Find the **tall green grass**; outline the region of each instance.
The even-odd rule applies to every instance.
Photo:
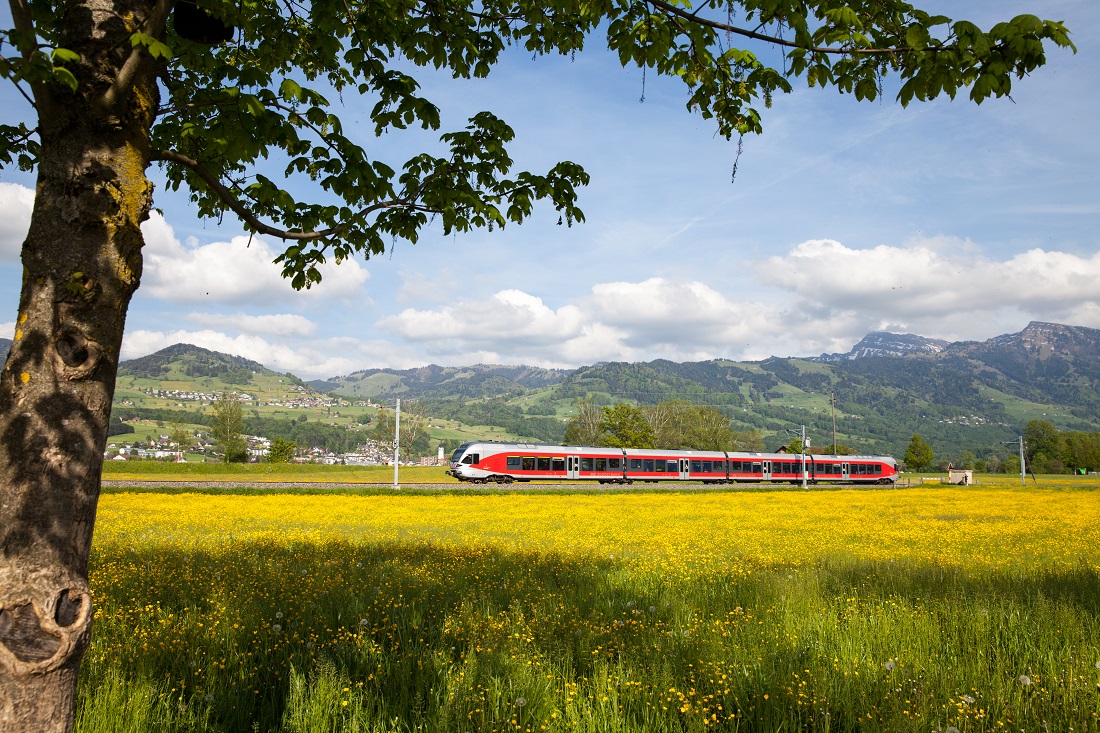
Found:
[[[219,539],[218,517],[211,516],[211,541],[179,544],[158,539],[97,544],[92,559],[97,611],[93,644],[83,667],[77,728],[82,733],[114,731],[841,731],[1097,731],[1100,712],[1100,578],[1094,558],[1075,567],[1035,566],[1012,561],[1012,548],[992,548],[1008,559],[998,570],[982,562],[970,567],[907,559],[867,560],[856,549],[823,551],[812,563],[765,563],[732,555],[708,573],[677,576],[606,554],[507,549],[479,543],[446,545],[409,537],[380,540]],[[172,516],[163,517],[164,538],[172,532]]]

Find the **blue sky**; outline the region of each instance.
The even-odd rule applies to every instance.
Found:
[[[236,220],[199,220],[184,198],[158,189],[157,212],[146,225],[146,274],[129,312],[123,358],[137,357],[181,341],[240,355],[307,378],[326,377],[365,368],[502,363],[570,367],[610,360],[753,359],[846,351],[870,330],[891,330],[953,340],[990,338],[1040,320],[1100,327],[1100,7],[1094,0],[1002,1],[916,4],[986,25],[1026,11],[1067,22],[1079,52],[1050,50],[1048,67],[1014,85],[1012,100],[938,100],[901,109],[888,86],[885,100],[865,103],[794,80],[795,90],[764,111],[764,135],[745,138],[735,180],[730,180],[738,146],[715,135],[712,124],[685,110],[682,84],[648,74],[643,92],[641,71],[622,68],[596,39],[573,60],[511,53],[487,80],[457,82],[439,74],[420,74],[426,95],[444,110],[444,128],[458,127],[473,112],[489,109],[511,123],[518,136],[511,149],[518,168],[545,169],[560,159],[581,162],[593,178],[579,199],[588,221],[565,228],[547,207],[522,226],[449,237],[430,229],[418,244],[325,270],[324,283],[298,294],[277,276],[278,240],[247,237]],[[0,335],[12,335],[20,278],[18,250],[29,219],[33,180],[13,170],[0,172]],[[371,137],[366,103],[344,96],[344,124],[362,126],[363,143],[374,154],[398,163],[425,141],[415,133]],[[3,87],[4,118],[19,113],[19,96]]]

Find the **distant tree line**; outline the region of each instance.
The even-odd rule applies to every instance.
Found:
[[[729,416],[718,407],[711,405],[697,405],[684,400],[671,400],[639,407],[623,402],[601,407],[591,398],[574,399],[575,414],[568,420],[563,441],[567,445],[586,445],[615,447],[726,451],[759,451],[765,448],[760,432],[754,428],[739,432],[732,428]]]
[[[1060,431],[1049,421],[1036,419],[1028,422],[1023,433],[1025,445],[1025,456],[1033,472],[1039,474],[1073,473],[1081,471],[1100,471],[1100,432],[1068,431]]]
[[[490,400],[468,401],[449,399],[447,400],[425,400],[421,402],[427,414],[444,419],[452,420],[473,426],[499,427],[503,432],[545,443],[560,443],[565,429],[564,423],[558,418],[529,414],[519,407],[496,399]]]

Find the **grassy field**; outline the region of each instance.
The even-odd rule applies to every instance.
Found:
[[[874,490],[545,494],[524,492],[356,496],[109,493],[101,498],[90,572],[97,609],[93,642],[83,665],[77,731],[923,731],[1097,731],[1100,725],[1100,494],[1068,479],[1056,484]]]
[[[175,482],[185,485],[189,482],[207,482],[211,481],[264,483],[281,482],[370,483],[393,483],[393,466],[357,466],[310,464],[279,464],[265,463],[249,464],[197,463],[179,464],[168,462],[144,461],[108,462],[103,465],[103,479],[115,481],[152,481]],[[401,466],[398,479],[412,483],[458,483],[457,479],[446,475],[446,467]]]

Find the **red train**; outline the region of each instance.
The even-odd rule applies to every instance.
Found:
[[[782,482],[801,483],[803,476],[802,457],[797,454],[646,449],[629,449],[493,442],[467,442],[458,447],[452,455],[448,473],[461,481],[477,483],[506,483],[553,479],[622,483],[662,481],[692,481],[712,483],[751,482]],[[889,456],[806,455],[805,468],[808,483],[827,482],[869,484],[894,484],[898,478],[897,462]]]

